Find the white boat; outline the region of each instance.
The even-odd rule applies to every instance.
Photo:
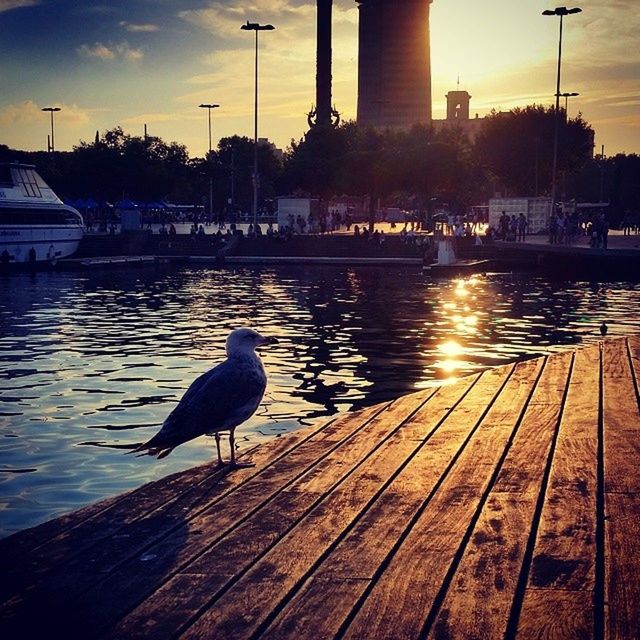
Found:
[[[81,214],[75,209],[63,203],[37,172],[33,165],[14,163],[0,164],[0,266],[8,264],[43,262],[47,261],[53,263],[59,259],[69,256],[76,251],[83,235],[83,222]]]

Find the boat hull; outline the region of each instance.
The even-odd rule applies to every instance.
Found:
[[[30,226],[0,225],[0,264],[14,264],[40,262],[53,262],[71,255],[76,251],[83,236],[82,227],[76,225],[54,226],[38,225]]]

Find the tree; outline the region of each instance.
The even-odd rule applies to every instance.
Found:
[[[517,108],[505,113],[492,112],[487,118],[475,141],[475,157],[508,192],[519,195],[535,195],[550,192],[553,157],[553,144],[556,112],[553,107],[533,105],[524,108]],[[560,115],[558,170],[559,177],[569,175],[584,166],[592,156],[594,131],[580,116],[567,120],[563,111]]]

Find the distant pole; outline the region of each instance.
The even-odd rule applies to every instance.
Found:
[[[232,148],[231,153],[231,177],[230,175],[231,183],[230,201],[231,207],[231,212],[233,212],[235,199],[235,150],[236,149]]]
[[[535,139],[535,196],[538,197],[539,195],[539,139],[537,136]]]
[[[54,113],[62,110],[58,107],[46,107],[41,109],[44,112],[50,112],[51,135],[50,140],[50,147],[49,151],[51,152],[53,158],[55,151],[54,126]]]
[[[560,98],[561,64],[562,50],[563,20],[564,16],[581,12],[581,8],[574,8],[558,7],[553,10],[547,10],[543,11],[542,15],[549,16],[560,16],[558,53],[557,76],[555,99],[555,119],[554,138],[553,157],[551,193],[551,198],[552,214],[555,210],[555,204],[557,184],[558,141],[559,137],[560,113]]]
[[[211,110],[220,107],[220,104],[200,104],[199,107],[202,108],[206,108],[208,111],[208,159],[210,162],[210,156],[212,149],[212,133],[211,114]],[[213,214],[213,181],[211,173],[211,168],[210,166],[209,185],[209,215],[212,216]]]
[[[601,147],[601,154],[600,163],[601,167],[600,178],[600,202],[603,203],[604,201],[604,184],[605,162],[605,148],[604,143]]]
[[[276,29],[272,24],[262,25],[258,23],[251,23],[247,20],[246,24],[242,25],[241,29],[247,31],[255,31],[255,57],[254,80],[254,153],[253,188],[253,204],[252,209],[254,230],[257,225],[258,219],[258,184],[259,180],[258,173],[258,64],[259,60],[258,55],[258,37],[259,31],[270,31]]]

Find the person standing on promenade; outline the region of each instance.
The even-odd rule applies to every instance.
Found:
[[[552,213],[549,220],[549,244],[556,244],[557,234],[557,220],[555,214],[556,213]]]
[[[517,231],[518,229],[517,238],[518,241],[524,242],[526,237],[526,230],[528,226],[528,222],[523,213],[520,213],[517,223]]]
[[[606,217],[604,213],[601,214],[602,226],[601,224],[602,232],[602,248],[607,250],[608,246],[608,241],[609,225]]]

